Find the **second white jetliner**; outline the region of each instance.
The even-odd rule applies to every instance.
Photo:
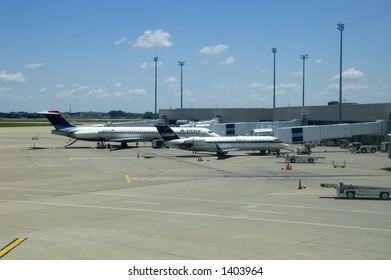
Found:
[[[164,141],[166,146],[186,150],[195,151],[216,152],[218,157],[224,157],[229,151],[249,150],[254,151],[256,150],[263,151],[261,150],[276,151],[278,154],[281,149],[285,149],[289,150],[289,145],[277,138],[272,136],[233,136],[205,137],[197,137],[181,138],[167,125],[156,125],[156,127]]]

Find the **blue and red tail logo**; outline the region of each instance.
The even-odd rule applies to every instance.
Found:
[[[75,126],[65,119],[61,113],[59,111],[55,110],[50,110],[46,112],[42,112],[43,115],[45,115],[52,125],[57,129],[70,128]]]
[[[157,129],[159,133],[164,141],[169,141],[179,139],[181,138],[167,125],[158,124],[154,126],[157,128]]]

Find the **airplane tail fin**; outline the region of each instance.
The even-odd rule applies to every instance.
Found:
[[[74,125],[64,118],[64,117],[59,111],[55,110],[47,110],[49,111],[41,112],[37,112],[40,114],[45,115],[45,116],[55,128],[56,130],[66,128],[71,128],[76,126]]]
[[[164,141],[169,141],[179,139],[181,138],[167,125],[159,124],[155,125],[159,133]]]

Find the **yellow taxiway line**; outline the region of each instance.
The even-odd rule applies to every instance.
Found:
[[[131,177],[130,179],[129,175],[125,175],[125,178],[127,183],[131,183]]]
[[[19,245],[28,238],[21,237],[19,238],[18,238],[13,241],[2,249],[0,251],[0,258],[1,258],[11,251],[13,249]]]

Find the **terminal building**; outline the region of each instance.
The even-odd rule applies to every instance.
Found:
[[[325,106],[286,107],[278,108],[226,108],[168,109],[159,109],[159,118],[167,118],[172,125],[178,120],[204,121],[219,118],[221,122],[225,123],[236,122],[242,122],[289,121],[293,119],[302,119],[306,121],[308,125],[334,124],[339,123],[339,105],[329,105]],[[342,123],[348,123],[372,122],[378,120],[391,119],[391,103],[384,103],[380,104],[342,104]]]
[[[388,140],[388,136],[391,132],[391,103],[373,104],[341,104],[341,124],[339,114],[340,106],[332,101],[330,105],[322,106],[289,107],[275,108],[231,108],[163,109],[159,110],[159,118],[167,119],[168,123],[172,125],[188,122],[194,122],[193,125],[202,126],[208,126],[217,133],[221,135],[255,135],[257,131],[265,131],[264,129],[271,128],[275,136],[288,143],[299,143],[311,141],[320,141],[344,139],[377,145]]]

